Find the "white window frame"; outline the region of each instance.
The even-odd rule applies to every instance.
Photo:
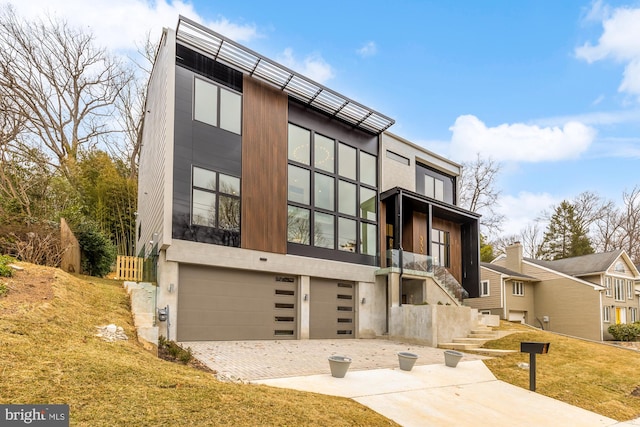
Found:
[[[490,281],[488,280],[481,280],[480,285],[480,297],[485,297],[490,296]]]
[[[615,301],[624,302],[625,300],[625,280],[620,278],[614,278],[614,299]]]
[[[611,277],[607,276],[605,278],[605,296],[610,297],[612,296],[611,285]]]
[[[630,320],[632,324],[638,320],[637,312],[637,308],[631,307],[630,310]]]
[[[524,282],[520,281],[513,281],[512,284],[512,292],[514,296],[524,296]]]
[[[603,322],[608,323],[610,323],[610,307],[608,306],[604,306],[603,309]]]
[[[633,299],[633,293],[634,289],[633,282],[632,280],[627,280],[627,299]]]

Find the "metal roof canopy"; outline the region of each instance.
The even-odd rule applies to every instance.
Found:
[[[304,103],[353,125],[377,134],[381,133],[395,123],[394,120],[362,105],[250,50],[243,46],[187,18],[180,15],[176,32],[176,36],[178,40],[195,48],[202,53],[214,59],[251,76],[264,81]]]

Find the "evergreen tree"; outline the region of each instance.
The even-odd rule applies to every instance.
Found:
[[[548,260],[556,260],[594,253],[591,243],[586,231],[578,219],[576,213],[574,205],[565,200],[556,207],[547,227],[538,257],[538,258]]]

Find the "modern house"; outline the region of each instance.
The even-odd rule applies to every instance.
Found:
[[[640,294],[636,288],[640,273],[624,250],[594,254],[552,261],[542,261],[523,257],[521,243],[515,243],[507,248],[506,254],[500,256],[490,263],[481,263],[480,296],[468,299],[464,302],[482,313],[498,314],[502,319],[521,322],[552,331],[593,340],[613,339],[607,330],[611,324],[632,323],[639,320]]]
[[[156,306],[165,313],[159,321],[160,333],[178,341],[276,339],[354,338],[409,335],[435,345],[439,337],[432,320],[438,318],[467,330],[474,311],[460,304],[464,294],[477,294],[480,275],[479,260],[478,215],[457,208],[459,165],[387,132],[394,121],[186,18],[180,17],[176,30],[164,29],[149,85],[139,171],[138,246],[140,256],[153,260],[157,266]],[[403,307],[421,307],[428,323],[406,325]],[[457,328],[449,324],[450,334]]]

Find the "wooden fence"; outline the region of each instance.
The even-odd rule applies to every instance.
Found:
[[[119,280],[134,281],[138,282],[142,281],[143,276],[144,260],[143,258],[130,256],[117,256],[116,265],[116,279]]]

